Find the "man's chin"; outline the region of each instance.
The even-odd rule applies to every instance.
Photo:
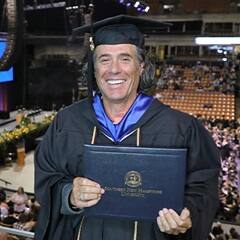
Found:
[[[114,97],[112,96],[106,100],[112,103],[116,103],[115,102],[117,103],[126,101],[126,98],[122,97]]]
[[[106,96],[102,98],[107,102],[108,102],[112,104],[126,103],[132,100],[129,99],[131,99],[130,96],[124,95],[113,95],[109,96]],[[134,99],[133,100],[134,102]]]

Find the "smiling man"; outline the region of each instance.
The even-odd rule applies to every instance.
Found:
[[[137,50],[135,45],[129,44],[120,44],[116,45],[101,45],[97,47],[94,56],[95,76],[97,80],[97,84],[102,96],[103,105],[108,116],[114,123],[119,123],[132,104],[135,100],[138,94],[137,90],[139,85],[140,77],[142,73],[144,68],[144,64],[141,59],[137,59]]]
[[[142,82],[146,80],[148,64],[144,56],[144,36],[134,24],[140,21],[130,17],[120,16],[97,23],[93,40],[95,47],[93,55],[94,74],[98,88],[92,100],[85,99],[70,106],[59,112],[36,151],[35,172],[35,190],[37,198],[41,205],[41,209],[36,234],[36,240],[55,240],[77,239],[86,240],[128,240],[132,239],[145,240],[169,240],[180,239],[206,240],[218,205],[218,177],[220,165],[217,149],[209,134],[197,120],[187,114],[176,111],[140,91]],[[99,183],[84,177],[82,163],[84,144],[93,143],[97,145],[118,146],[136,146],[137,132],[140,132],[141,138],[140,146],[152,148],[187,148],[187,171],[184,199],[184,207],[179,214],[173,209],[159,208],[159,214],[154,221],[136,221],[127,219],[117,218],[87,217],[84,213],[84,209],[93,207],[104,198],[105,191]]]

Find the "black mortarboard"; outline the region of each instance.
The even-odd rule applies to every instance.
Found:
[[[77,36],[86,33],[92,33],[92,42],[94,48],[99,45],[108,44],[110,45],[115,44],[128,44],[126,43],[132,44],[140,48],[144,48],[144,34],[150,34],[157,33],[162,30],[170,26],[170,24],[161,22],[160,21],[143,18],[125,15],[120,15],[102,20],[94,23],[90,25],[84,25],[80,27],[73,29],[73,40]],[[88,81],[89,87],[89,91],[91,91],[91,82],[93,77],[92,68],[92,62],[89,62]]]
[[[119,15],[113,17],[102,20],[92,24],[93,25],[84,25],[80,27],[73,29],[73,36],[80,35],[84,33],[89,32],[89,33],[93,32],[93,42],[95,47],[102,44],[114,44],[129,43],[137,46],[142,48],[144,43],[144,37],[143,33],[152,33],[162,29],[167,29],[165,28],[171,25],[155,20],[125,15]]]

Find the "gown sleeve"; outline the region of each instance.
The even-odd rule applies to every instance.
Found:
[[[48,129],[42,141],[38,146],[35,152],[35,191],[36,197],[41,207],[35,234],[35,239],[41,240],[49,239],[53,240],[58,239],[73,239],[74,230],[79,220],[79,216],[65,215],[61,213],[62,201],[62,189],[68,184],[72,183],[73,177],[67,170],[62,168],[59,157],[64,149],[60,150],[57,146],[57,139],[61,137],[60,134],[61,131],[59,127],[59,116],[57,115]],[[66,232],[68,236],[65,236]]]

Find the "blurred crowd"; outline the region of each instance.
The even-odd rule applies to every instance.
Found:
[[[218,147],[220,151],[221,165],[222,167],[220,175],[219,184],[219,192],[220,206],[218,214],[218,219],[221,220],[231,221],[240,223],[240,217],[239,213],[240,199],[239,197],[240,181],[239,177],[240,169],[240,121],[230,121],[210,119],[203,119],[199,118],[211,134]]]
[[[234,64],[230,64],[221,66],[209,66],[205,64],[199,62],[194,65],[188,65],[190,64],[182,65],[177,65],[165,64],[157,71],[158,75],[157,84],[157,89],[162,90],[189,90],[188,86],[193,84],[191,90],[198,91],[216,91],[224,93],[233,93],[235,90],[236,81],[237,77],[236,71],[236,67]]]
[[[4,189],[0,189],[0,225],[7,227],[11,227],[20,230],[28,231],[33,232],[35,227],[40,206],[34,197],[29,197],[24,191],[23,187],[19,187],[17,191],[13,193],[8,196]],[[9,239],[17,239],[15,240],[26,239],[28,238],[18,238],[10,235],[9,237],[7,233],[0,233],[0,240]]]
[[[210,232],[208,240],[238,240],[240,239],[240,235],[236,228],[234,226],[230,227],[228,231],[224,230],[224,229],[221,223],[219,222],[218,222],[212,227],[211,234]]]

